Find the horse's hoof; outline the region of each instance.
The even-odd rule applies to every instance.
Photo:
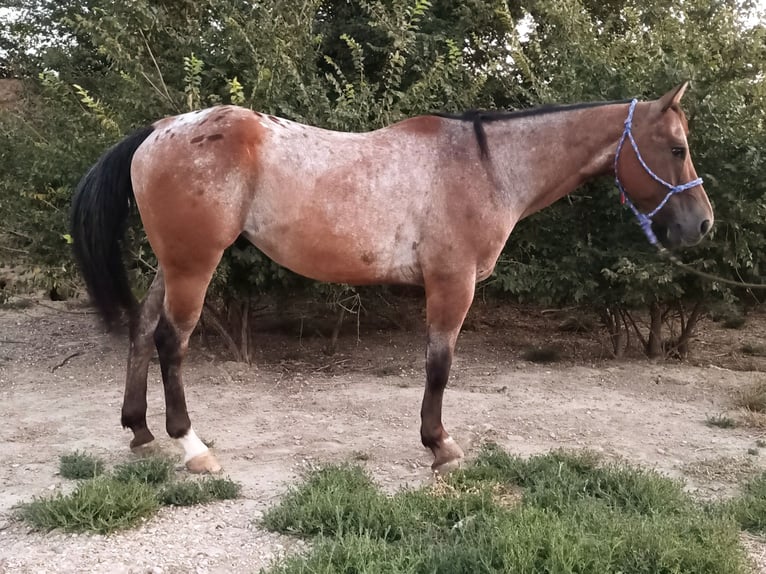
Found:
[[[206,451],[188,460],[185,464],[188,471],[195,474],[212,473],[217,473],[221,471],[221,466],[210,451]]]
[[[445,475],[461,466],[464,456],[463,452],[459,445],[455,442],[453,438],[448,436],[436,447],[432,449],[435,457],[434,463],[432,465],[432,470],[442,475]]]
[[[147,448],[152,448],[154,444],[155,437],[153,435],[148,429],[144,428],[145,429],[140,429],[134,432],[134,436],[130,443],[131,450]]]
[[[433,472],[442,476],[445,476],[450,473],[454,471],[459,469],[462,465],[464,459],[465,458],[461,457],[456,459],[444,461],[435,461],[431,467]]]

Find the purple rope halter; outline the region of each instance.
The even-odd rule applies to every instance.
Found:
[[[638,101],[634,98],[630,105],[628,115],[624,123],[625,127],[617,148],[614,162],[615,180],[616,185],[620,191],[623,202],[627,204],[635,215],[646,237],[652,245],[659,246],[659,242],[651,227],[653,218],[666,204],[672,196],[702,184],[702,178],[698,178],[687,183],[674,186],[656,175],[645,162],[642,157],[632,133],[632,124],[634,111]],[[640,212],[627,195],[618,175],[618,162],[624,143],[627,138],[630,142],[642,167],[653,179],[670,190],[661,202],[650,212],[646,214]]]

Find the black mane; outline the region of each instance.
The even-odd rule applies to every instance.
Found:
[[[487,143],[486,133],[483,126],[484,123],[516,119],[550,114],[555,113],[596,107],[613,104],[628,103],[632,100],[618,100],[614,101],[593,102],[558,105],[549,104],[532,108],[517,110],[468,110],[460,114],[455,114],[439,112],[432,115],[461,121],[472,122],[482,158],[487,158],[489,153]]]

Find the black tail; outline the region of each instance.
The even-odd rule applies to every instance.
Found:
[[[121,240],[126,230],[127,221],[134,198],[130,172],[133,155],[142,142],[153,132],[154,127],[147,127],[136,131],[108,150],[81,180],[73,198],[70,216],[70,225],[74,254],[92,300],[108,326],[112,327],[124,309],[132,317],[137,307],[136,301],[131,291],[122,257]]]

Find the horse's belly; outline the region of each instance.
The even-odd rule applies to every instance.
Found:
[[[316,280],[357,285],[391,283],[422,284],[422,275],[417,258],[417,242],[412,242],[408,245],[394,234],[374,233],[339,234],[328,229],[315,229],[309,221],[291,225],[275,225],[256,230],[246,230],[243,234],[257,247],[277,263],[299,274]]]

